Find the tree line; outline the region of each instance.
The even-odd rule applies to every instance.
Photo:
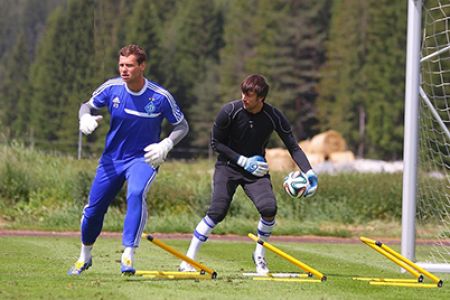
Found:
[[[179,147],[194,149],[208,149],[210,131],[215,114],[224,103],[240,97],[239,84],[247,74],[260,73],[266,76],[271,86],[268,101],[283,111],[290,121],[298,140],[307,139],[327,129],[336,129],[346,138],[350,149],[362,157],[397,159],[402,157],[407,1],[368,0],[149,0],[5,0],[0,3],[0,113],[1,139],[5,141],[18,140],[36,147],[75,155],[78,138],[78,109],[81,103],[89,99],[93,90],[107,79],[117,76],[117,57],[119,48],[130,43],[140,44],[148,52],[149,59],[146,77],[166,87],[173,94],[186,116],[192,130]],[[86,153],[98,154],[102,148],[107,126],[100,126],[94,135],[84,138]],[[274,135],[270,147],[280,146],[281,141]]]

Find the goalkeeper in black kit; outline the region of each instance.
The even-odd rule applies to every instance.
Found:
[[[273,192],[269,172],[269,167],[264,158],[265,150],[272,132],[276,131],[300,169],[305,173],[309,183],[304,195],[311,196],[317,191],[318,179],[305,154],[301,149],[293,135],[290,125],[285,116],[278,110],[265,102],[270,87],[262,75],[250,75],[241,83],[242,99],[233,101],[224,105],[216,117],[212,131],[211,146],[218,154],[214,172],[212,200],[205,217],[201,220],[195,229],[187,254],[190,258],[194,259],[200,247],[208,238],[214,227],[224,219],[229,209],[236,188],[240,185],[254,204],[260,215],[260,219],[257,226],[257,233],[259,238],[264,241],[268,240],[274,228],[277,209],[276,199]],[[257,243],[253,256],[257,273],[266,275],[269,271],[265,258],[265,250],[263,246]],[[191,265],[183,261],[179,267],[179,271],[196,271]]]

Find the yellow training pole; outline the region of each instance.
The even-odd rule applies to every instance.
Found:
[[[173,279],[211,279],[208,275],[194,272],[187,272],[165,271],[136,271],[135,275],[144,277],[149,278]]]
[[[411,287],[418,288],[416,287],[423,288],[438,288],[439,286],[435,283],[414,283],[394,282],[384,282],[376,281],[372,281],[368,283],[371,285],[386,286],[396,286],[407,287]]]
[[[387,252],[383,249],[379,247],[372,243],[364,242],[367,245],[373,249],[386,257],[398,265],[406,270],[410,273],[415,277],[416,277],[418,282],[422,282],[424,277],[420,274],[414,269],[407,264],[405,262],[401,261],[394,256]]]
[[[315,282],[319,283],[323,280],[314,279],[310,279],[292,278],[283,278],[265,277],[253,277],[253,280],[258,281],[270,281],[289,282]]]
[[[142,234],[144,235],[146,239],[155,244],[166,251],[186,262],[193,266],[197,269],[201,271],[204,271],[210,274],[213,279],[217,278],[217,273],[212,269],[203,265],[183,254],[166,244],[155,238],[152,235],[148,234]]]
[[[380,278],[362,277],[354,277],[351,279],[359,281],[368,281],[385,282],[389,282],[406,283],[418,283],[416,279],[404,279],[386,278]]]
[[[397,258],[397,259],[402,261],[416,270],[426,276],[434,282],[438,284],[439,287],[441,287],[443,283],[441,279],[426,270],[413,262],[407,258],[397,252],[388,246],[382,243],[382,242],[371,240],[367,238],[361,236],[361,240],[366,243],[368,242],[377,246],[384,250],[386,252]]]
[[[253,240],[268,249],[297,266],[306,272],[312,273],[312,274],[316,276],[322,281],[326,281],[327,277],[323,274],[307,265],[279,249],[272,245],[267,242],[265,242],[260,239],[254,235],[250,233],[247,235]]]

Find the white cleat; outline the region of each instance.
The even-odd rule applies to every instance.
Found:
[[[253,253],[252,258],[256,267],[256,273],[258,273],[260,275],[267,275],[269,272],[269,270],[267,266],[267,262],[266,262],[264,257],[262,256],[255,256]]]
[[[183,272],[197,272],[197,270],[191,265],[184,261],[182,261],[178,269],[178,271]]]

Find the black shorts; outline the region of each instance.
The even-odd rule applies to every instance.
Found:
[[[277,211],[276,199],[274,195],[269,173],[263,177],[257,177],[252,175],[241,168],[225,162],[219,161],[216,163],[213,181],[213,190],[212,199],[207,215],[217,224],[225,218],[236,190],[239,185],[241,185],[245,193],[251,200],[262,217],[270,218],[275,216]]]

